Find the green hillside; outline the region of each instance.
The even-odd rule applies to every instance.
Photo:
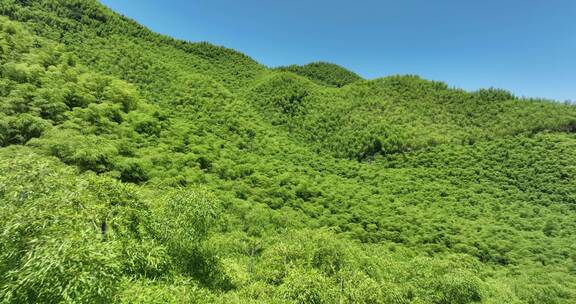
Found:
[[[301,66],[293,65],[282,67],[278,67],[277,70],[282,71],[291,72],[308,78],[321,85],[337,87],[341,87],[362,79],[360,76],[351,71],[337,65],[325,62],[314,62]]]
[[[551,101],[518,98],[506,91],[492,88],[469,92],[407,74],[366,81],[339,66],[323,63],[270,69],[233,50],[205,43],[190,43],[159,35],[91,0],[0,0],[0,155],[0,303],[546,303],[575,303],[576,299],[576,107]]]

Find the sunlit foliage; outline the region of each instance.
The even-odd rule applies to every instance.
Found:
[[[51,0],[29,1],[0,0],[0,57],[0,303],[542,303],[575,303],[576,295],[576,108],[551,101],[521,99],[504,90],[491,88],[468,92],[414,76],[393,76],[367,81],[340,67],[325,63],[269,69],[240,53],[205,43],[189,43],[158,35],[91,0]]]

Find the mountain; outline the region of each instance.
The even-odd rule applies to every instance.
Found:
[[[314,62],[302,66],[294,65],[276,68],[277,70],[291,72],[308,78],[321,85],[337,87],[341,87],[362,79],[360,76],[353,72],[335,64],[324,62]]]
[[[269,69],[237,51],[205,43],[184,42],[157,34],[92,0],[0,0],[0,164],[0,298],[2,303],[110,302],[125,303],[572,303],[576,302],[576,107],[551,101],[519,98],[504,90],[492,88],[469,92],[411,75],[396,75],[368,81],[337,65],[322,63]]]

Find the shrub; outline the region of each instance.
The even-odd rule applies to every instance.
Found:
[[[50,123],[38,117],[25,113],[14,117],[8,118],[8,139],[4,141],[10,144],[23,144],[29,141],[30,139],[39,137],[50,127]]]
[[[481,290],[480,283],[478,279],[473,274],[461,271],[444,275],[438,282],[436,289],[436,293],[434,297],[434,302],[441,304],[464,304],[476,302],[480,302],[482,298],[480,290]]]
[[[293,303],[302,304],[314,304],[333,303],[335,298],[335,286],[319,272],[312,270],[295,269],[291,271],[285,279],[283,284],[278,288],[278,296]]]
[[[128,159],[115,164],[116,171],[117,169],[120,173],[120,179],[124,182],[137,183],[141,183],[146,181],[150,178],[147,172],[147,166],[144,161],[137,159]]]
[[[158,238],[167,247],[174,264],[180,272],[189,274],[212,287],[225,289],[230,288],[229,280],[222,271],[219,261],[209,249],[203,246],[203,242],[207,239],[209,230],[213,228],[219,213],[215,199],[205,192],[188,190],[178,190],[167,193],[160,207],[155,214],[155,230]]]

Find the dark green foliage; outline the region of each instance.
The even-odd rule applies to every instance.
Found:
[[[25,113],[5,119],[3,129],[3,145],[16,144],[21,144],[25,143],[32,138],[40,137],[44,131],[51,125],[46,121],[40,118]]]
[[[294,121],[298,120],[298,116],[303,116],[307,113],[308,103],[312,97],[313,88],[313,84],[306,80],[291,74],[282,73],[282,74],[273,75],[262,80],[254,89],[248,97],[253,102],[258,105],[260,109],[265,110],[269,116],[273,124],[278,125],[286,124],[291,125]]]
[[[276,68],[278,70],[291,72],[306,77],[315,82],[322,85],[337,87],[341,87],[362,79],[362,78],[353,72],[332,63],[320,62],[314,62],[302,66],[294,65]]]
[[[146,165],[142,161],[129,159],[117,165],[116,169],[120,172],[120,178],[123,182],[138,183],[146,182],[149,178],[147,171]]]
[[[473,95],[477,96],[480,100],[485,101],[492,101],[496,102],[516,99],[516,97],[511,93],[505,90],[492,88],[488,88],[490,89],[481,89],[477,91],[472,93]]]
[[[396,303],[573,303],[576,298],[576,139],[575,135],[576,109],[570,105],[540,100],[520,99],[503,90],[490,89],[468,92],[414,76],[394,76],[368,81],[335,65],[320,63],[269,70],[236,51],[203,43],[189,43],[158,35],[90,0],[51,0],[29,1],[0,0],[0,12],[12,19],[0,18],[0,279],[0,302],[5,303]]]

